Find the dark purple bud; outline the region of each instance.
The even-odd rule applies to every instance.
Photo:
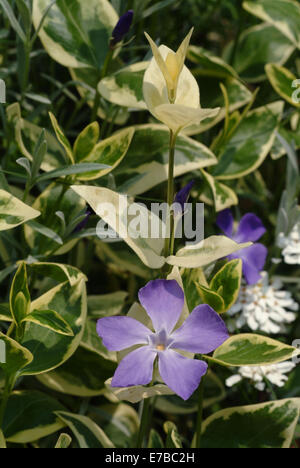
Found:
[[[175,201],[175,203],[180,205],[182,209],[182,212],[184,212],[185,205],[187,202],[190,195],[190,193],[195,183],[195,181],[191,181],[181,190],[179,191],[175,197],[174,203]]]
[[[73,232],[74,233],[78,233],[82,231],[87,226],[90,216],[94,213],[91,211],[92,210],[88,208],[86,211],[85,217],[76,227]]]
[[[123,15],[122,15],[112,33],[112,39],[110,45],[114,46],[122,41],[124,37],[129,31],[132,24],[134,14],[133,10],[130,10]]]

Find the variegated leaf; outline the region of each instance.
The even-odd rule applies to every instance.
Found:
[[[210,448],[245,448],[249,449],[258,448],[290,448],[300,413],[300,398],[294,398],[248,406],[237,407],[223,410],[217,412],[211,416],[204,422],[202,430],[201,447]]]
[[[264,21],[265,21],[272,25],[276,28],[296,46],[294,47],[300,48],[300,7],[298,2],[293,0],[276,0],[276,3],[272,0],[260,0],[259,3],[252,1],[245,1],[242,6],[250,13]]]
[[[99,70],[102,68],[108,51],[112,31],[118,21],[118,16],[114,9],[108,0],[74,0],[71,8],[67,0],[57,0],[56,4],[50,9],[39,33],[39,36],[45,48],[51,57],[63,66],[75,68],[88,67]],[[33,19],[35,27],[38,28],[43,15],[52,2],[51,0],[33,0]]]
[[[286,361],[300,354],[300,350],[264,336],[252,334],[242,334],[234,336],[229,339],[215,351],[213,358],[208,358],[219,364],[228,367],[255,366],[266,366]]]
[[[144,101],[143,92],[143,82],[144,74],[150,62],[139,62],[122,69],[117,72],[113,75],[105,78],[99,83],[98,89],[101,95],[108,101],[119,106],[135,109],[145,110],[147,107]]]
[[[70,358],[74,354],[80,343],[84,331],[87,313],[87,305],[85,279],[83,277],[72,286],[67,282],[60,284],[32,302],[32,310],[53,310],[59,313],[72,329],[73,335],[72,337],[60,335],[48,329],[43,328],[33,323],[27,324],[26,331],[21,344],[34,353],[34,361],[21,371],[23,375],[36,375],[47,372],[60,366]]]
[[[139,195],[168,180],[168,174],[169,146],[169,130],[162,125],[143,125],[135,127],[135,133],[129,150],[125,159],[116,170],[114,173],[120,191],[132,195]],[[175,177],[178,177],[189,172],[213,165],[217,163],[215,155],[204,145],[183,135],[179,135],[176,142],[175,159]]]
[[[10,230],[16,227],[40,216],[41,212],[25,204],[15,197],[10,193],[4,190],[0,189],[0,231]]]
[[[284,101],[278,101],[250,112],[241,123],[230,139],[221,150],[221,156],[218,165],[214,167],[212,173],[217,179],[224,180],[236,179],[249,174],[253,172],[260,167],[269,153],[273,145],[276,136],[276,132],[281,119],[284,106]]]

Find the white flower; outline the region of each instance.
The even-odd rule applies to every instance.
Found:
[[[200,91],[196,80],[188,69],[184,64],[193,29],[187,36],[176,53],[164,45],[157,47],[155,43],[147,33],[146,36],[151,46],[153,54],[153,58],[145,74],[143,89],[145,101],[149,110],[157,119],[165,124],[176,134],[188,126],[199,123],[206,118],[214,117],[219,113],[220,109],[202,109],[200,105]]]
[[[226,380],[227,387],[231,387],[242,381],[243,379],[247,379],[251,380],[257,390],[264,391],[266,387],[265,378],[266,378],[274,385],[283,388],[289,377],[286,374],[290,373],[296,366],[296,364],[289,362],[283,362],[281,363],[268,366],[256,367],[242,367],[238,369],[238,374],[234,375]]]
[[[230,332],[247,326],[254,331],[260,331],[269,334],[276,334],[287,331],[285,325],[293,322],[296,318],[295,312],[299,310],[299,305],[294,301],[290,292],[282,290],[283,284],[278,278],[271,282],[267,272],[263,272],[261,281],[255,285],[244,285],[241,289],[237,303],[230,309],[228,313],[230,317],[228,325]]]
[[[278,244],[280,248],[283,248],[282,254],[284,258],[285,263],[291,265],[300,265],[300,223],[297,223],[291,232],[287,237],[282,233],[279,235]]]

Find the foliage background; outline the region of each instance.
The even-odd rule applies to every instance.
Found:
[[[50,182],[60,187],[76,182],[72,174],[37,181],[28,192],[26,167],[16,161],[23,157],[17,137],[18,114],[15,108],[10,108],[14,118],[9,118],[7,107],[14,103],[19,102],[23,119],[54,134],[48,112],[54,114],[72,145],[80,133],[91,121],[91,110],[86,97],[80,96],[76,80],[69,70],[50,57],[38,38],[34,43],[28,73],[28,82],[24,82],[24,47],[6,14],[0,14],[0,78],[5,80],[7,91],[7,106],[0,105],[1,126],[0,131],[0,187],[42,212],[42,217],[22,227],[0,233],[0,296],[4,309],[9,300],[9,294],[18,261],[25,260],[30,264],[33,257],[42,262],[74,266],[87,278],[88,327],[83,338],[79,336],[83,329],[76,332],[81,345],[77,344],[64,364],[52,373],[39,374],[35,369],[17,380],[17,392],[10,400],[3,431],[10,446],[54,447],[62,430],[72,435],[72,446],[110,446],[110,440],[118,447],[132,446],[138,427],[138,405],[119,401],[107,391],[104,383],[112,374],[116,366],[116,357],[109,355],[97,341],[93,327],[95,319],[108,314],[126,313],[137,298],[137,292],[153,274],[124,244],[112,246],[102,243],[89,235],[96,225],[98,217],[93,214],[79,234],[80,239],[58,257],[57,234],[66,246],[74,236],[72,229],[84,219],[85,203],[73,194],[62,201],[58,193],[47,192]],[[195,27],[192,44],[227,62],[239,75],[240,83],[252,93],[258,93],[251,108],[256,109],[281,100],[284,106],[280,127],[283,136],[298,148],[300,139],[299,108],[288,101],[293,88],[277,94],[264,67],[273,60],[278,42],[273,45],[269,30],[245,41],[243,35],[248,29],[261,24],[262,20],[246,11],[240,0],[116,0],[111,2],[119,16],[131,8],[135,11],[134,24],[127,39],[133,38],[110,65],[109,75],[125,66],[151,58],[144,31],[175,50],[191,27]],[[247,212],[255,212],[263,221],[268,230],[263,242],[269,247],[268,271],[274,268],[271,259],[280,255],[275,243],[279,209],[283,192],[288,189],[286,175],[289,160],[279,144],[274,143],[272,153],[280,149],[282,157],[271,159],[270,152],[259,167],[224,182],[239,197],[239,204],[234,206],[236,218]],[[158,448],[163,442],[170,446],[181,444],[187,446],[193,435],[197,407],[193,399],[184,405],[176,397],[162,397],[155,400],[154,425],[149,444]],[[274,391],[258,392],[245,381],[240,389],[225,389],[223,382],[232,373],[221,366],[207,384],[206,418],[225,408],[273,401]],[[46,266],[40,269],[28,266],[29,285],[32,301],[62,282],[67,290],[57,298],[57,308],[67,321],[63,306],[74,288],[78,288],[84,278],[76,269],[67,273],[59,267],[55,271]],[[211,70],[196,59],[187,63],[200,82],[202,107],[214,107],[216,100],[224,107],[224,99],[219,87],[220,82],[227,84],[228,77],[211,77]],[[206,207],[206,236],[216,234],[216,208],[201,172],[197,170],[177,178],[177,190],[192,179],[196,180],[193,202],[204,196],[213,202]],[[115,118],[114,122],[100,118],[101,138],[109,138],[117,130],[154,121],[146,110],[128,113],[120,126],[109,103],[101,99],[101,105]],[[276,271],[285,279],[285,287],[300,301],[300,268],[281,264]],[[191,137],[210,148],[213,141],[217,156],[222,155],[222,147],[215,140],[225,126],[223,120],[204,132]],[[95,180],[91,184],[117,190],[126,178],[126,156],[120,170]],[[281,42],[286,45],[288,59],[281,64],[297,78],[300,72],[299,51],[282,35]],[[285,388],[277,392],[277,399],[298,397],[300,390],[299,365],[292,374]],[[166,182],[152,186],[146,193],[138,194],[137,201],[165,200]],[[23,142],[31,154],[41,148],[37,146],[39,131],[33,138],[23,121]],[[289,345],[300,336],[300,322],[299,317],[287,334],[276,338]],[[9,3],[22,27],[26,26],[18,2],[10,0]],[[152,141],[149,136],[143,138],[136,155],[142,159]],[[84,294],[81,290],[81,305],[74,300],[75,316],[84,318]],[[97,76],[90,72],[78,78],[89,87],[97,82]],[[258,117],[253,127],[244,131],[250,142],[248,132],[265,132]],[[273,440],[271,434],[267,445],[282,446],[283,440]],[[297,198],[299,191],[299,177],[296,173],[296,190],[292,197]],[[9,328],[9,322],[3,320],[0,324],[3,333]],[[67,344],[60,353],[66,357],[71,345]],[[261,421],[270,417],[267,410],[262,410]],[[66,217],[64,221],[54,214],[59,209]],[[46,337],[37,335],[26,339],[41,341]],[[233,428],[242,424],[238,418],[232,422]],[[38,205],[36,199],[46,191],[44,198]],[[274,418],[274,433],[284,429],[277,426]],[[78,435],[79,427],[85,432],[82,440]],[[247,147],[239,155],[247,159]],[[165,426],[164,421],[171,421],[177,426]],[[258,157],[262,147],[254,148]],[[70,227],[64,233],[64,222]],[[42,350],[40,360],[43,368]]]

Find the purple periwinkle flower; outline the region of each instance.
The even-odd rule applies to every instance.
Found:
[[[246,214],[241,220],[236,232],[234,232],[234,219],[231,212],[228,208],[220,213],[217,219],[217,226],[224,232],[226,236],[238,243],[254,242],[255,243],[255,244],[245,249],[243,249],[229,256],[228,259],[230,260],[239,258],[243,260],[243,273],[248,284],[252,285],[257,283],[261,278],[261,273],[265,265],[268,252],[267,248],[263,245],[255,242],[257,241],[265,234],[266,230],[261,220],[255,215],[251,213]]]
[[[191,181],[176,194],[175,198],[174,203],[181,207],[181,213],[179,214],[183,214],[185,210],[185,206],[188,201],[190,194],[191,191],[195,183],[195,181]],[[175,213],[178,214],[180,213]]]
[[[194,310],[180,328],[175,328],[181,316],[184,305],[184,294],[177,281],[161,280],[156,280],[148,283],[139,293],[140,302],[146,311],[152,322],[154,332],[140,322],[130,317],[110,317],[100,319],[97,324],[97,331],[107,349],[111,351],[121,351],[133,347],[140,346],[126,355],[120,363],[112,380],[112,387],[126,387],[142,385],[148,385],[153,379],[154,365],[157,359],[159,373],[166,385],[184,400],[188,400],[198,387],[202,377],[206,374],[208,366],[204,361],[184,357],[179,350],[197,354],[206,354],[212,352],[225,342],[230,337],[225,324],[218,314],[208,305],[200,305]]]
[[[125,36],[129,31],[132,24],[134,14],[133,10],[129,10],[123,15],[122,15],[112,33],[112,37],[110,45],[113,47],[122,41]]]

